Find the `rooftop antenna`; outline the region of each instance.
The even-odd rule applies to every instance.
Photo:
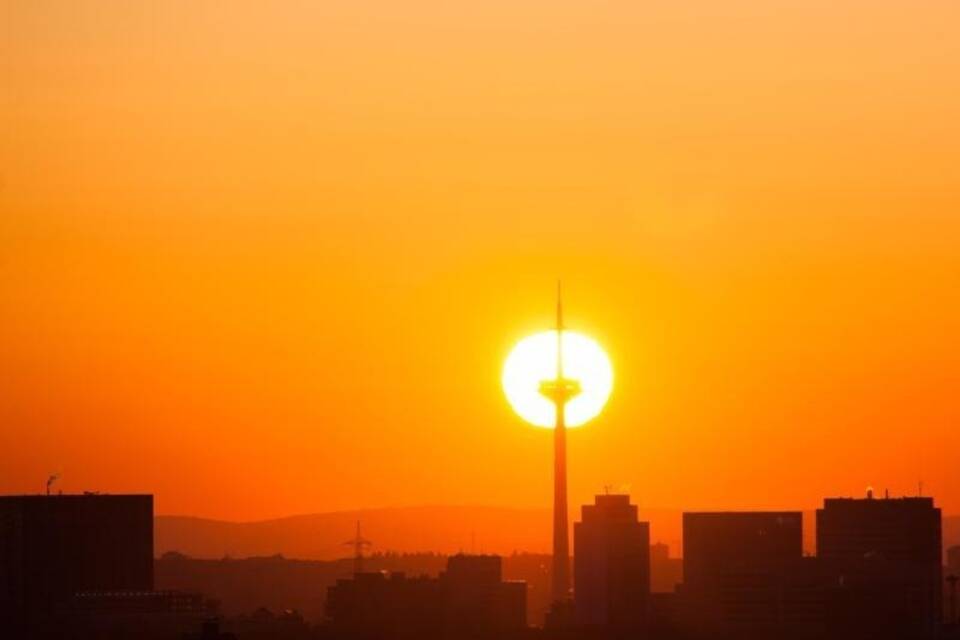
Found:
[[[58,472],[54,472],[49,475],[46,484],[46,494],[48,497],[51,493],[51,489],[54,483],[60,478],[60,474]]]
[[[342,544],[354,547],[354,573],[359,574],[363,572],[363,549],[372,546],[372,542],[362,537],[361,534],[360,521],[358,520],[356,524],[356,533],[353,539],[346,541]]]

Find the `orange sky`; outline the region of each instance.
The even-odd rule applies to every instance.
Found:
[[[64,490],[154,491],[158,512],[249,519],[353,507],[423,504],[549,505],[551,493],[549,432],[526,426],[511,414],[499,387],[500,365],[515,340],[550,323],[555,278],[564,278],[570,326],[594,335],[611,353],[617,378],[610,406],[597,421],[569,435],[571,504],[577,505],[606,485],[627,485],[640,507],[809,508],[825,495],[859,494],[867,484],[913,493],[920,478],[948,512],[960,512],[960,38],[960,4],[944,0],[736,0],[404,2],[38,2],[13,0],[0,13],[0,492],[38,491],[49,471],[62,471]]]

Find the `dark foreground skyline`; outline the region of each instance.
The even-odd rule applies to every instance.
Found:
[[[617,636],[641,634],[650,638],[858,638],[945,637],[955,632],[956,596],[950,577],[960,572],[960,546],[947,549],[944,565],[940,512],[929,497],[827,499],[815,515],[818,554],[803,553],[803,512],[688,512],[683,515],[684,558],[671,558],[667,545],[651,543],[648,527],[627,495],[601,494],[576,519],[573,538],[573,591],[560,601],[552,595],[549,555],[371,555],[358,575],[353,559],[324,563],[281,558],[197,560],[171,552],[153,560],[152,496],[105,495],[0,497],[0,575],[3,579],[0,610],[11,631],[55,637],[72,634],[109,633],[97,637],[179,637],[208,619],[242,637],[281,637],[502,636],[515,634]]]

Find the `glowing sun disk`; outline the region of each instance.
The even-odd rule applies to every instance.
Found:
[[[557,362],[557,331],[544,331],[521,340],[510,353],[503,367],[502,385],[510,405],[523,419],[537,426],[551,428],[555,425],[555,404],[540,393],[540,382],[556,378]],[[567,427],[576,427],[582,425],[600,413],[612,390],[613,374],[610,362],[605,352],[595,340],[577,332],[563,330],[562,341],[564,377],[580,382],[581,392],[566,403],[565,418]]]

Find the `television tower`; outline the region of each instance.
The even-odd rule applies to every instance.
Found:
[[[556,375],[554,379],[541,381],[539,391],[555,404],[554,453],[554,509],[552,575],[552,597],[555,602],[568,600],[570,589],[570,571],[567,502],[566,469],[566,441],[565,408],[568,401],[580,393],[581,389],[579,381],[565,378],[563,368],[563,317],[561,287],[558,281],[556,316],[557,350]]]

